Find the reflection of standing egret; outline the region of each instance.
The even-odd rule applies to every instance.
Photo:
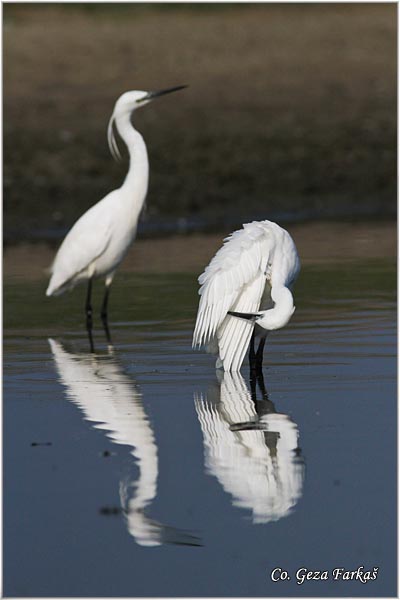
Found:
[[[107,312],[109,291],[115,272],[135,237],[139,217],[147,193],[149,168],[146,146],[141,134],[133,127],[130,119],[133,112],[159,96],[181,89],[186,86],[179,86],[155,92],[131,91],[124,93],[116,102],[108,127],[108,140],[111,152],[118,159],[119,153],[113,129],[114,124],[119,134],[126,145],[130,156],[130,166],[126,177],[121,187],[111,192],[81,216],[67,235],[58,251],[51,268],[52,274],[46,295],[49,296],[62,294],[65,290],[73,288],[79,282],[88,281],[86,307],[87,329],[92,330],[92,316],[91,295],[93,278],[104,277],[106,286],[101,315],[108,337]]]
[[[250,343],[249,359],[252,367],[257,370],[261,368],[266,334],[270,331],[284,327],[289,321],[295,309],[291,288],[297,277],[300,269],[300,262],[295,244],[287,231],[271,221],[246,223],[241,230],[236,231],[229,236],[199,278],[201,296],[193,338],[193,346],[208,345],[208,350],[219,355],[217,367],[222,366],[225,371],[239,371]],[[255,334],[261,338],[257,352],[254,347]]]
[[[278,413],[266,394],[261,375],[258,380],[263,394],[261,402],[256,399],[253,385],[253,398],[240,373],[224,373],[220,385],[212,388],[205,398],[195,396],[195,405],[203,433],[205,453],[205,463],[207,471],[216,477],[226,492],[232,495],[234,505],[251,511],[253,523],[265,523],[278,520],[291,512],[301,496],[304,477],[304,464],[298,445],[298,428],[287,415]]]
[[[157,492],[158,464],[157,447],[154,434],[142,404],[142,395],[137,385],[123,372],[114,355],[75,354],[67,352],[60,343],[49,338],[49,341],[61,383],[66,387],[66,397],[81,409],[85,418],[92,423],[94,428],[104,430],[113,443],[131,446],[131,452],[136,460],[139,470],[139,477],[135,482],[129,478],[122,481],[120,487],[120,497],[129,532],[135,539],[137,543],[143,546],[154,546],[167,543],[198,545],[199,541],[187,532],[164,525],[153,520],[146,516],[145,509],[155,499]]]

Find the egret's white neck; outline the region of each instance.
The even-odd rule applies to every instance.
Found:
[[[124,113],[116,116],[115,120],[115,124],[119,134],[127,146],[130,158],[130,163],[127,175],[120,189],[125,191],[133,204],[136,216],[139,214],[143,206],[147,191],[149,174],[149,166],[146,145],[140,133],[135,129],[131,123],[129,113]]]
[[[273,308],[265,311],[261,311],[262,317],[255,322],[265,329],[270,330],[278,329],[284,327],[289,321],[295,309],[292,293],[286,286],[273,286],[271,289],[271,297],[275,304]]]

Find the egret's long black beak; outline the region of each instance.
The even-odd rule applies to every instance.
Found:
[[[227,311],[229,315],[248,320],[254,321],[261,316],[260,314],[256,313],[244,313],[231,311]]]
[[[189,87],[186,85],[180,85],[182,86],[177,86],[161,90],[149,92],[145,97],[140,100],[141,101],[154,99],[154,98],[183,89]]]

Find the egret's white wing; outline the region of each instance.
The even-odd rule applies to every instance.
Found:
[[[114,211],[110,209],[110,195],[87,211],[74,225],[65,238],[59,250],[51,267],[52,277],[48,286],[47,295],[57,295],[73,284],[73,280],[81,273],[89,269],[94,261],[104,253],[111,239]]]
[[[227,315],[217,333],[220,359],[223,365],[224,371],[239,371],[246,353],[254,327],[254,322],[233,316]],[[261,271],[258,276],[244,287],[232,309],[237,312],[250,313],[258,312],[265,285],[265,276]]]
[[[226,317],[228,311],[235,307],[249,304],[254,310],[258,309],[262,293],[259,289],[262,276],[264,283],[272,240],[265,228],[256,222],[243,225],[243,229],[237,231],[224,240],[224,244],[211,261],[199,279],[201,286],[199,293],[201,297],[199,307],[193,339],[193,346],[205,344],[213,338]],[[252,296],[245,300],[244,292],[248,293]],[[251,332],[251,325],[243,329]],[[238,301],[242,295],[242,303]]]

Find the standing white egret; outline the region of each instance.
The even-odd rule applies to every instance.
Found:
[[[193,348],[206,343],[209,351],[218,353],[217,367],[223,367],[224,371],[239,371],[250,342],[249,360],[252,368],[261,369],[265,340],[268,332],[284,327],[289,321],[295,309],[291,288],[297,277],[300,269],[300,262],[296,247],[288,232],[273,222],[266,220],[246,224],[227,238],[198,280],[201,286],[199,293],[201,295],[193,339]],[[257,353],[254,347],[255,335],[261,337]]]
[[[109,290],[116,270],[135,238],[139,216],[143,207],[148,187],[149,166],[146,146],[142,136],[131,124],[131,115],[136,109],[145,105],[159,96],[185,88],[187,86],[179,86],[154,92],[138,91],[127,91],[118,98],[108,125],[108,141],[111,153],[115,159],[121,158],[114,133],[114,125],[127,147],[130,158],[129,170],[121,187],[111,192],[81,216],[66,236],[59,249],[51,268],[52,275],[46,292],[46,296],[59,295],[83,281],[89,281],[85,309],[89,334],[92,327],[92,309],[91,300],[92,282],[94,278],[105,277],[105,292],[101,312],[101,317],[108,336],[107,313]]]

